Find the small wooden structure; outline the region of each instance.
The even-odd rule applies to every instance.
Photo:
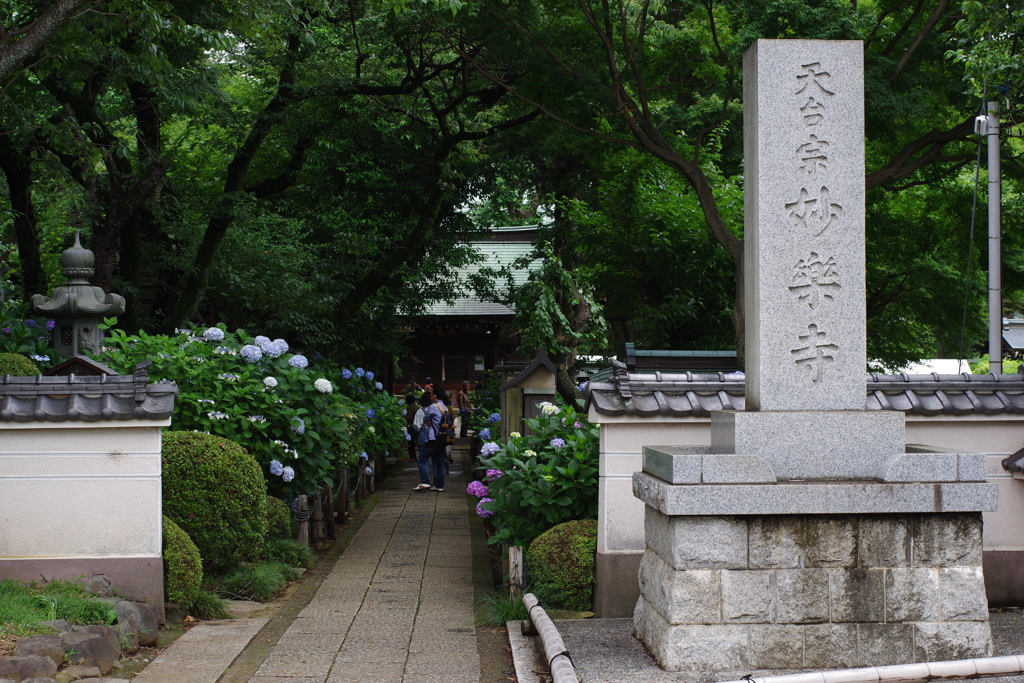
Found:
[[[556,393],[556,379],[557,369],[548,357],[545,349],[539,347],[534,359],[519,373],[500,387],[502,422],[502,439],[507,440],[511,432],[530,433],[524,419],[537,417],[542,413],[538,405],[543,402],[554,402]]]

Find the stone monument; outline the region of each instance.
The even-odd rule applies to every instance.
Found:
[[[704,447],[646,447],[642,472],[634,473],[634,494],[645,502],[646,549],[639,573],[641,593],[634,616],[635,632],[665,669],[695,671],[880,665],[990,655],[991,642],[981,564],[981,511],[995,509],[995,487],[985,483],[984,454],[906,453],[903,413],[865,410],[866,374],[864,215],[863,53],[861,41],[759,40],[744,55],[746,334],[746,410],[711,413],[711,444]]]

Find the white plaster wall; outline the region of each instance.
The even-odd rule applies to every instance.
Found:
[[[122,422],[70,423],[31,422],[0,425],[0,559],[30,559],[84,557],[159,557],[161,553],[161,428],[170,421],[131,420]]]
[[[710,418],[638,418],[602,416],[591,409],[589,419],[601,425],[598,536],[598,553],[644,552],[644,505],[632,495],[632,473],[641,470],[642,447],[658,445],[710,445]],[[998,485],[998,510],[984,513],[984,550],[1024,550],[1024,480],[1013,478],[1001,468],[1000,460],[1024,446],[1024,415],[1003,415],[989,416],[972,415],[968,416],[907,416],[905,441],[947,451],[985,453],[988,480]]]

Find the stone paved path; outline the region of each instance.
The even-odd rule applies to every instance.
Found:
[[[270,652],[249,683],[425,683],[429,682],[480,683],[480,667],[474,624],[472,558],[468,512],[465,493],[466,482],[457,458],[451,469],[444,493],[411,491],[419,479],[415,464],[404,464],[306,608],[298,616]]]

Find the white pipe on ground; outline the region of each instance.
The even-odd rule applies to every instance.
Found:
[[[933,662],[804,673],[731,681],[727,683],[924,683],[930,681],[982,678],[1019,675],[1024,673],[1024,655]]]
[[[531,620],[539,634],[544,645],[545,657],[549,663],[549,669],[554,683],[579,683],[573,665],[563,641],[552,621],[543,608],[539,606],[538,601],[532,593],[528,593],[523,596],[523,602],[527,609]]]

